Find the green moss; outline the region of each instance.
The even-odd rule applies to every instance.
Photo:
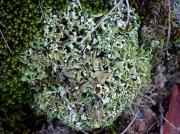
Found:
[[[49,7],[54,8],[52,9],[58,11],[62,11],[66,9],[67,9],[67,8],[69,4],[69,0],[42,0],[41,3],[43,6],[43,7],[46,6],[44,7]]]
[[[43,24],[40,19],[41,15],[39,11],[38,3],[36,1],[30,0],[24,1],[18,0],[7,1],[1,0],[0,5],[1,10],[0,21],[1,19],[0,24],[1,30],[12,52],[13,53],[10,53],[3,39],[0,42],[0,52],[1,64],[3,65],[0,71],[1,71],[0,80],[0,99],[1,97],[0,103],[1,107],[9,107],[16,106],[16,107],[24,103],[30,102],[31,98],[32,98],[31,94],[25,85],[20,79],[21,75],[18,69],[23,66],[25,66],[20,63],[18,58],[19,54],[29,47],[29,42],[33,40],[34,38],[38,39],[41,38],[43,28]]]
[[[35,39],[40,40],[43,34],[44,23],[42,21],[43,16],[43,12],[46,12],[43,7],[50,7],[56,10],[62,10],[66,8],[69,0],[62,0],[56,1],[50,0],[46,1],[26,0],[15,0],[7,1],[1,0],[0,3],[1,14],[0,17],[0,24],[1,30],[12,52],[10,53],[3,39],[0,40],[0,61],[3,66],[0,71],[1,75],[0,76],[0,98],[2,98],[0,101],[1,106],[9,107],[14,106],[21,105],[21,103],[26,103],[30,101],[32,97],[32,93],[27,88],[27,83],[22,82],[20,78],[21,74],[17,68],[23,68],[27,65],[22,65],[19,61],[19,54],[26,50],[26,49],[30,47],[29,43]]]
[[[19,0],[19,1],[14,0],[10,1],[4,1],[2,0],[1,3],[1,15],[0,17],[1,21],[0,23],[1,29],[9,45],[13,52],[13,53],[17,53],[23,50],[28,45],[29,41],[33,40],[35,37],[37,38],[41,36],[42,28],[42,24],[40,20],[40,14],[38,6],[38,3],[33,2],[32,0],[24,1]],[[1,45],[1,55],[2,53],[5,55],[9,55],[8,51],[4,51],[4,45]]]
[[[92,13],[106,13],[112,8],[114,4],[114,0],[80,0],[80,4],[81,3],[83,8],[88,11]]]

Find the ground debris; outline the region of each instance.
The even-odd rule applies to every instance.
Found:
[[[147,106],[143,108],[144,109],[139,110],[139,112],[137,117],[134,123],[135,124],[131,124],[133,125],[128,129],[127,134],[143,134],[148,132],[153,126],[157,121],[157,115]]]

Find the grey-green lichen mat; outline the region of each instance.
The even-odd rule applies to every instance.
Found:
[[[46,25],[44,29],[44,38],[40,40],[36,40],[31,43],[31,48],[21,55],[21,60],[26,66],[21,70],[23,74],[22,80],[31,84],[33,88],[37,90],[37,94],[35,96],[34,106],[38,111],[46,113],[49,119],[58,118],[70,126],[80,130],[84,130],[107,126],[111,124],[116,118],[127,106],[131,105],[134,98],[139,91],[145,84],[149,82],[150,71],[151,69],[150,61],[152,57],[149,52],[144,50],[138,46],[138,29],[139,27],[137,14],[131,9],[130,21],[127,27],[125,28],[127,9],[124,5],[115,10],[89,38],[85,42],[80,43],[83,37],[95,26],[97,21],[104,15],[100,14],[92,14],[83,9],[81,10],[76,0],[72,0],[66,11],[60,12],[52,11],[51,8],[46,7],[46,12],[43,13],[43,20]]]

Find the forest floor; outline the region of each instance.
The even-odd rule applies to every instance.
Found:
[[[160,0],[157,1],[153,0],[148,1],[144,0],[137,4],[138,8],[138,12],[141,18],[141,27],[139,30],[139,39],[140,45],[146,46],[147,45],[151,45],[152,41],[156,41],[160,38],[164,39],[165,42],[162,50],[157,50],[157,52],[154,52],[154,58],[152,62],[154,63],[154,67],[152,71],[152,82],[142,89],[134,101],[134,104],[119,116],[114,123],[114,124],[108,127],[104,128],[97,129],[90,132],[77,132],[66,126],[58,119],[54,119],[51,123],[47,123],[45,116],[37,117],[31,114],[31,109],[25,105],[24,111],[30,116],[26,117],[25,115],[24,119],[20,119],[16,120],[17,127],[21,129],[23,133],[51,134],[76,134],[80,133],[101,134],[158,134],[163,131],[163,125],[165,130],[169,131],[168,125],[174,129],[175,124],[167,120],[172,119],[167,115],[167,111],[172,114],[171,116],[179,117],[175,114],[180,108],[177,101],[177,106],[172,110],[170,105],[170,101],[175,101],[173,104],[175,104],[176,100],[170,95],[176,91],[180,93],[180,54],[179,47],[180,49],[180,44],[174,43],[176,39],[180,35],[179,27],[180,25],[176,19],[169,20],[168,17],[169,10],[168,9],[168,4],[163,2]],[[8,134],[8,128],[0,128],[0,133]],[[4,118],[8,118],[5,112]],[[171,9],[173,9],[172,6],[173,3],[171,3]],[[178,132],[178,127],[176,131]],[[133,6],[133,3],[130,4]],[[164,29],[161,27],[165,27]]]

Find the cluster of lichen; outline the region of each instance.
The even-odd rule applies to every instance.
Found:
[[[72,0],[66,11],[62,12],[55,12],[49,6],[44,13],[44,22],[46,25],[44,29],[44,39],[31,42],[31,48],[22,54],[20,61],[25,64],[24,68],[19,68],[23,74],[22,81],[30,83],[32,88],[37,90],[37,94],[35,96],[35,101],[34,105],[38,110],[46,113],[50,119],[57,117],[70,126],[79,129],[89,129],[106,126],[112,123],[115,118],[128,106],[131,105],[132,101],[143,85],[149,81],[151,67],[150,62],[151,57],[150,53],[144,50],[138,46],[138,32],[139,24],[137,23],[138,17],[131,9],[131,17],[128,27],[128,32],[125,28],[125,16],[124,12],[126,9],[124,5],[112,13],[110,17],[103,22],[100,28],[95,31],[85,42],[81,42],[82,38],[96,25],[97,18],[101,18],[103,14],[94,14],[90,13],[85,10],[81,10],[76,0]]]

